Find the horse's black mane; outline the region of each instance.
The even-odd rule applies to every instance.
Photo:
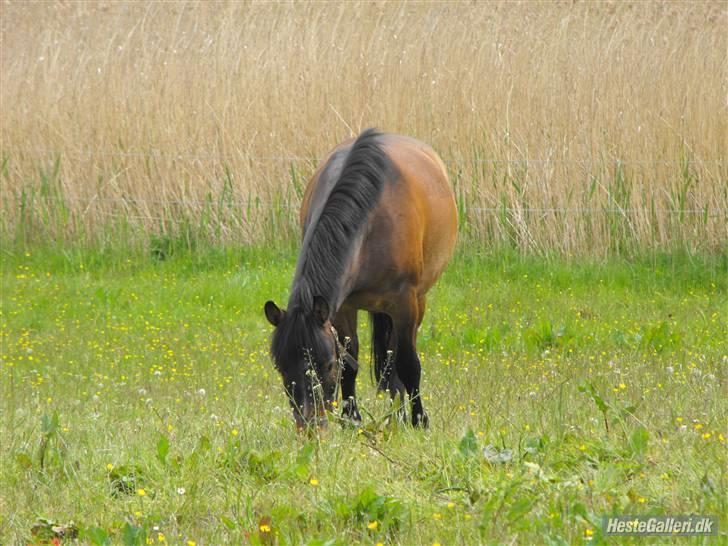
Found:
[[[292,286],[285,323],[275,330],[271,351],[277,363],[289,361],[285,353],[296,351],[299,357],[303,348],[311,348],[316,354],[317,342],[305,326],[313,310],[314,297],[321,296],[327,303],[331,314],[337,312],[335,306],[340,295],[342,279],[356,242],[365,226],[369,213],[378,203],[386,183],[395,182],[398,176],[394,165],[380,145],[380,133],[374,129],[366,129],[355,141],[349,149],[338,176],[318,216],[310,212]],[[321,176],[336,176],[337,169],[324,168]],[[329,162],[330,166],[337,159],[335,154]]]
[[[340,283],[353,248],[353,244],[366,222],[369,212],[377,205],[385,183],[395,180],[395,167],[379,144],[380,133],[373,129],[366,129],[356,140],[351,147],[339,175],[318,218],[312,218],[304,237],[304,244],[299,256],[289,307],[300,307],[307,313],[311,312],[314,296],[321,296],[326,300],[332,313],[340,290]]]

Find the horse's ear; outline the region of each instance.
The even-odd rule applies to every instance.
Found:
[[[270,324],[276,327],[281,323],[285,315],[285,311],[280,309],[273,301],[267,301],[264,306],[264,310],[266,317]]]
[[[313,303],[313,314],[322,327],[327,320],[328,320],[329,316],[329,308],[328,304],[324,298],[320,296],[315,296]]]

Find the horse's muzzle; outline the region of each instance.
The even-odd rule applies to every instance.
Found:
[[[303,407],[293,407],[293,414],[296,424],[297,429],[301,432],[306,430],[317,429],[322,429],[326,428],[328,424],[328,420],[324,403],[312,403],[307,400],[303,403]]]

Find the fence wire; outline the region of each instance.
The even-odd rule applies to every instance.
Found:
[[[90,159],[94,157],[162,158],[176,160],[199,161],[230,161],[234,160],[260,162],[321,162],[325,157],[285,155],[254,155],[242,153],[236,154],[195,154],[168,152],[160,150],[138,151],[87,150],[29,149],[15,149],[11,148],[4,150],[5,153],[41,157],[57,157],[66,156]],[[558,163],[582,165],[608,164],[631,165],[662,165],[709,164],[721,165],[728,164],[728,158],[684,159],[635,159],[614,157],[576,158],[476,158],[466,159],[442,158],[445,164],[547,164]]]
[[[158,158],[189,161],[225,161],[278,162],[302,162],[317,163],[324,158],[288,155],[212,154],[197,154],[166,152],[161,150],[131,151],[85,149],[74,150],[10,148],[3,151],[4,155],[10,154],[57,158],[65,156],[87,160],[98,157],[141,158]],[[610,214],[631,215],[657,214],[676,215],[698,215],[707,218],[728,218],[728,209],[633,208],[565,207],[482,207],[465,205],[462,212],[469,214],[533,214],[545,216],[549,214],[580,215]],[[583,166],[606,165],[640,165],[644,166],[671,165],[728,165],[728,158],[708,159],[649,159],[607,158],[521,158],[515,159],[493,158],[480,158],[462,159],[444,158],[443,162],[448,165],[467,165],[478,164],[529,165],[570,164]],[[297,210],[299,205],[269,202],[259,199],[226,199],[222,200],[176,199],[149,199],[133,197],[81,197],[46,195],[41,200],[84,204],[90,207],[96,203],[102,203],[132,207],[142,205],[200,207],[218,203],[246,208],[256,207]],[[151,216],[135,214],[134,219],[158,219]],[[99,211],[106,215],[118,214],[108,211]]]
[[[709,218],[728,217],[728,209],[689,209],[639,208],[560,207],[482,207],[465,205],[460,212],[467,213],[498,214],[572,214],[576,215],[617,214],[626,215],[647,214],[698,215]],[[217,204],[227,206],[234,205],[240,208],[265,208],[291,210],[298,211],[299,204],[276,203],[254,199],[227,199],[221,200],[175,199],[154,199],[115,197],[78,197],[47,195],[38,200],[43,201],[68,202],[90,205],[97,203],[105,203],[128,206],[148,205],[175,206],[187,207],[191,206],[200,207]]]

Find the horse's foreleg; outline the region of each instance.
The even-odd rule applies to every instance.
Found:
[[[344,366],[342,370],[341,381],[342,403],[342,417],[356,425],[361,424],[361,416],[358,410],[356,399],[356,379],[358,371],[358,367],[344,359]],[[333,321],[334,326],[337,331],[340,343],[344,347],[354,360],[358,362],[359,345],[357,333],[357,309],[342,308],[337,314]]]

